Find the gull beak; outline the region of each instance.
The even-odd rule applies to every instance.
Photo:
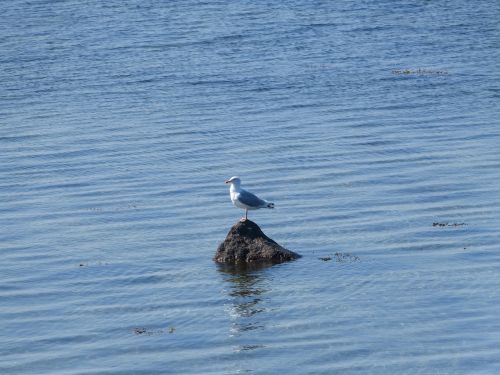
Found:
[[[230,183],[230,181],[228,180],[226,180],[225,183],[226,184]]]

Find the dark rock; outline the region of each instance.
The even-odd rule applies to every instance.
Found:
[[[261,262],[274,264],[292,260],[300,257],[300,255],[284,248],[265,235],[257,224],[249,220],[236,223],[230,230],[225,240],[218,247],[214,260],[220,263],[254,263]]]

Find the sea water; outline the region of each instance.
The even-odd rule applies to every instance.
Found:
[[[500,10],[496,1],[183,1],[11,0],[1,2],[0,39],[0,373],[6,374],[500,374],[500,108]],[[276,204],[276,210],[251,211],[249,215],[274,241],[304,256],[297,261],[268,268],[243,271],[219,267],[211,260],[217,247],[244,211],[232,207],[224,180],[238,174],[245,188]]]

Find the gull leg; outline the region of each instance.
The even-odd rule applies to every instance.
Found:
[[[245,217],[240,219],[240,222],[245,222],[247,219],[247,215],[248,211],[249,210],[245,209]]]

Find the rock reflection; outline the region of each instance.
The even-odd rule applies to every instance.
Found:
[[[266,309],[263,305],[263,297],[269,290],[266,285],[265,272],[262,270],[270,266],[267,264],[260,264],[251,266],[245,265],[236,266],[234,265],[218,265],[219,270],[229,285],[228,290],[228,294],[232,300],[229,312],[231,319],[230,336],[245,340],[250,339],[253,341],[258,340],[258,336],[250,332],[260,330],[264,328],[263,320]],[[259,343],[240,342],[234,351],[247,351],[264,347]]]

